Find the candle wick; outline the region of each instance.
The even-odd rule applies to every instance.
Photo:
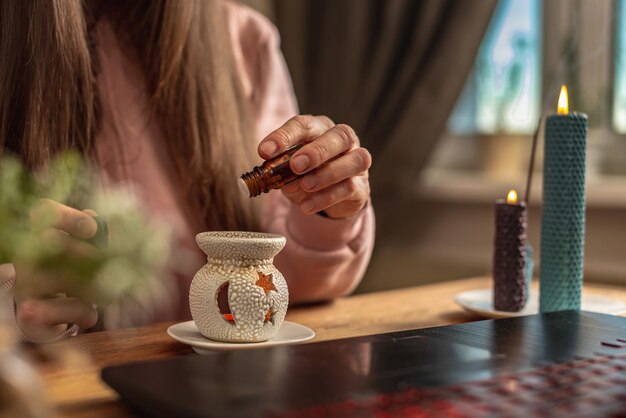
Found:
[[[540,117],[538,124],[533,137],[531,152],[530,157],[529,167],[527,175],[526,189],[525,190],[524,201],[529,208],[530,198],[531,186],[534,169],[536,150],[541,124],[542,126],[543,117]]]

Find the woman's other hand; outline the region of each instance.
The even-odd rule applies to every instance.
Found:
[[[306,144],[291,157],[290,166],[293,172],[300,175],[305,174],[302,178],[282,187],[282,192],[306,214],[311,214],[323,211],[331,218],[346,218],[354,215],[364,207],[370,196],[368,173],[372,160],[370,153],[360,145],[359,138],[351,127],[343,124],[336,124],[326,116],[299,115],[292,118],[261,141],[258,150],[260,156],[267,160],[300,143]]]
[[[68,324],[75,324],[82,328],[90,328],[96,324],[98,316],[97,312],[91,304],[71,296],[71,289],[64,288],[65,281],[47,272],[24,263],[16,263],[16,283],[14,289],[16,308],[16,318],[19,326],[26,335],[37,340],[50,340],[65,330]],[[97,224],[92,217],[96,215],[92,210],[80,211],[48,199],[43,199],[38,201],[30,211],[31,230],[44,245],[55,246],[52,248],[63,248],[78,259],[88,257],[98,249],[82,240],[93,238],[97,231]],[[66,296],[67,291],[70,295]]]

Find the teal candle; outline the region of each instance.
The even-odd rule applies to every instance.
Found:
[[[561,110],[561,96],[559,102],[559,114],[550,116],[546,119],[544,157],[543,200],[541,232],[540,275],[540,311],[580,310],[583,267],[585,224],[585,165],[587,130],[587,115],[578,113],[569,113],[565,102],[565,109]]]

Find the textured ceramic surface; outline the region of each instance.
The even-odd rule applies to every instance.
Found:
[[[259,342],[269,340],[279,329],[286,314],[289,298],[287,285],[283,275],[273,266],[273,258],[284,246],[286,241],[283,236],[263,233],[228,231],[230,232],[208,232],[197,234],[196,239],[199,246],[207,255],[207,263],[196,274],[191,285],[189,298],[192,317],[201,334],[209,339],[227,342]],[[230,312],[221,312],[218,305],[218,293],[227,285],[227,299]]]

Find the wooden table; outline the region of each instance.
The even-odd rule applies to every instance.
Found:
[[[131,413],[114,392],[100,381],[99,374],[102,367],[129,362],[168,357],[192,352],[190,348],[171,339],[165,332],[170,323],[163,323],[145,327],[81,335],[63,343],[38,349],[39,367],[49,399],[56,409],[56,416],[65,418],[108,417],[132,417]],[[480,319],[458,307],[453,300],[453,296],[461,291],[490,286],[490,280],[483,277],[427,285],[384,292],[366,294],[343,298],[327,304],[291,308],[286,319],[309,326],[316,331],[317,335],[314,341],[319,341],[385,332],[465,322]],[[585,293],[608,296],[626,301],[626,287],[585,285]]]

